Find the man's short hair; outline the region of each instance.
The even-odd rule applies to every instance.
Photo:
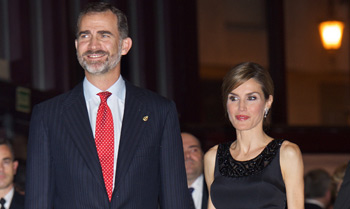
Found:
[[[14,151],[13,148],[12,144],[9,140],[4,137],[0,136],[0,145],[4,145],[8,146],[8,147],[10,150],[13,160],[15,159]]]
[[[305,198],[319,198],[325,196],[326,193],[331,189],[332,179],[329,173],[323,169],[316,169],[310,171],[304,176],[305,192]]]
[[[84,15],[96,13],[101,13],[109,11],[113,12],[117,17],[118,25],[118,31],[121,39],[123,39],[127,38],[129,33],[127,17],[126,16],[122,11],[112,5],[112,4],[104,2],[93,2],[88,4],[84,7],[84,8],[79,14],[77,22],[76,36],[78,37],[78,36],[81,20]]]

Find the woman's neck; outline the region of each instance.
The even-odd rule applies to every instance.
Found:
[[[261,130],[259,131],[247,130],[249,131],[236,131],[237,140],[231,145],[231,153],[234,158],[238,160],[248,160],[252,158],[257,156],[266,146],[267,144],[271,142],[272,138],[268,136],[265,132]]]

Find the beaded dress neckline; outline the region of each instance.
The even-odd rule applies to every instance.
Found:
[[[238,161],[233,158],[230,152],[230,147],[233,142],[229,142],[219,145],[217,156],[218,165],[219,171],[222,176],[234,178],[254,175],[262,172],[265,167],[267,167],[274,158],[279,150],[279,146],[280,147],[284,140],[282,139],[275,139],[270,142],[263,150],[259,155],[254,158],[250,160],[244,161]]]

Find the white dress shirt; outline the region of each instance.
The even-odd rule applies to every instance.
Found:
[[[325,205],[319,201],[314,199],[310,199],[306,198],[305,201],[307,203],[313,204],[317,205],[322,208],[325,209]]]
[[[194,191],[192,192],[192,196],[195,206],[196,209],[201,209],[202,205],[203,187],[203,185],[204,177],[202,173],[192,184],[190,187],[194,188]]]
[[[114,168],[113,185],[113,189],[114,189],[116,169],[116,165],[119,147],[120,137],[123,117],[125,105],[125,101],[126,91],[125,82],[121,75],[116,83],[114,83],[109,89],[105,90],[113,94],[107,99],[107,103],[112,113],[114,129]],[[97,112],[101,101],[99,96],[97,94],[103,91],[93,85],[85,78],[83,82],[84,95],[88,112],[91,128],[95,137],[96,122]]]
[[[14,192],[14,187],[3,197],[5,200],[6,201],[4,207],[6,208],[4,209],[9,209],[13,198]]]

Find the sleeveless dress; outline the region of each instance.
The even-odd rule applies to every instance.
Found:
[[[210,192],[213,205],[218,209],[282,209],[286,208],[286,192],[279,161],[280,155],[280,147],[284,140],[277,139],[271,141],[257,157],[247,161],[237,161],[231,156],[230,149],[231,142],[220,144],[218,147],[215,166],[214,177]]]

